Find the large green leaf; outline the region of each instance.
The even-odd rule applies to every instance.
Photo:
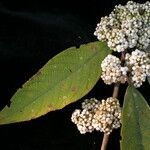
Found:
[[[127,89],[124,101],[122,119],[122,128],[121,132],[122,136],[121,147],[122,150],[150,150],[150,109],[147,103],[144,98],[138,90],[131,86],[130,85]]]
[[[100,77],[101,69],[100,65],[102,60],[111,52],[105,43],[99,42],[95,42],[83,45],[78,48],[73,47],[66,50],[59,54],[53,58],[35,75],[28,81],[16,92],[12,98],[10,107],[5,107],[0,113],[0,124],[5,124],[17,122],[24,121],[36,118],[49,112],[49,111],[53,111],[62,108],[68,104],[73,102],[79,99],[89,92],[93,87],[96,83]]]

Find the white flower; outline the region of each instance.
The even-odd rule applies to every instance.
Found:
[[[121,61],[117,57],[110,54],[102,61],[101,65],[102,71],[101,79],[102,77],[102,79],[106,84],[110,84],[119,82],[124,83],[126,81],[126,77],[128,69],[127,67],[122,67],[121,65]]]
[[[85,134],[87,132],[91,132],[95,129],[94,128],[92,125],[92,121],[94,112],[97,108],[100,102],[94,98],[89,99],[91,100],[87,99],[83,101],[85,102],[82,102],[82,109],[83,109],[82,111],[78,109],[76,109],[73,113],[71,117],[72,122],[76,124],[78,129],[79,130],[81,134]]]
[[[150,61],[149,54],[143,51],[141,51],[137,49],[131,53],[131,56],[128,52],[125,57],[126,63],[126,67],[127,65],[129,69],[130,67],[130,72],[131,72],[129,76],[129,77],[131,81],[135,87],[140,87],[143,83],[144,82],[145,82],[147,76],[150,76]]]
[[[145,4],[141,4],[131,1],[130,1],[124,6],[120,5],[116,6],[109,16],[102,17],[100,23],[97,24],[96,30],[94,33],[100,41],[106,41],[109,47],[113,50],[119,52],[121,52],[127,49],[132,48],[145,49],[147,48],[150,42],[150,2],[146,2]]]
[[[110,134],[114,128],[119,128],[121,124],[121,109],[119,103],[120,102],[116,99],[111,97],[109,98],[106,99],[108,100],[102,100],[101,104],[98,100],[94,99],[96,98],[86,99],[82,104],[82,108],[83,110],[76,109],[73,113],[71,118],[72,122],[76,124],[77,125],[77,129],[79,130],[81,134],[85,134],[85,133],[94,131],[94,129],[99,131],[104,132],[107,134]]]
[[[121,109],[119,103],[119,102],[116,98],[110,97],[111,98],[107,98],[107,100],[102,100],[102,102],[99,106],[96,112],[95,113],[94,118],[93,116],[92,124],[95,129],[105,133],[108,134],[110,134],[111,133],[113,129],[119,128],[121,125]]]

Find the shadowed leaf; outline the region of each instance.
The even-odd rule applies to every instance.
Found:
[[[144,98],[138,90],[131,86],[130,85],[127,89],[124,101],[122,119],[122,128],[121,133],[122,137],[121,144],[121,150],[150,150],[150,109],[147,103]]]
[[[150,75],[149,77],[147,77],[148,82],[150,85]]]

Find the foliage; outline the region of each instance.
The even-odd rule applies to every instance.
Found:
[[[112,51],[107,47],[105,43],[99,42],[94,42],[87,44],[83,45],[78,48],[73,47],[66,50],[59,54],[53,58],[28,81],[16,92],[12,98],[10,107],[5,107],[0,113],[0,124],[5,124],[23,121],[30,120],[38,117],[52,111],[63,108],[65,106],[79,99],[89,92],[93,87],[96,83],[100,77],[101,73],[101,69],[100,65],[102,60]]]
[[[128,149],[129,150],[149,150],[150,148],[150,143],[149,145],[150,137],[150,109],[147,103],[141,93],[133,87],[131,86],[130,85],[127,89],[124,101],[122,117],[122,129],[121,133],[122,137],[121,144],[121,149],[124,150]]]

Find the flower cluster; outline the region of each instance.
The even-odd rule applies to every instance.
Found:
[[[76,124],[78,129],[79,130],[81,134],[85,134],[87,132],[92,132],[94,129],[93,125],[92,127],[92,122],[93,116],[95,113],[96,109],[99,105],[100,102],[94,98],[89,99],[91,100],[87,99],[82,103],[82,110],[83,108],[82,112],[80,109],[76,109],[73,113],[71,118],[72,122]]]
[[[127,80],[128,77],[129,79],[134,86],[138,88],[139,87],[146,81],[146,77],[149,77],[150,75],[150,57],[149,53],[136,49],[136,50],[131,52],[131,54],[127,53],[125,55],[125,62],[124,67],[121,66],[121,62],[120,59],[115,56],[109,54],[101,63],[102,73],[101,77],[103,81],[107,84],[118,83],[116,82],[125,83]]]
[[[101,64],[102,72],[101,78],[103,79],[106,84],[110,84],[118,82],[125,83],[126,79],[126,77],[128,69],[127,67],[123,67],[122,68],[120,59],[115,56],[109,54],[102,62]]]
[[[85,134],[87,132],[91,132],[95,129],[104,133],[109,134],[111,133],[113,129],[119,128],[121,124],[121,109],[119,103],[120,102],[116,99],[111,97],[109,98],[106,99],[108,100],[102,100],[102,102],[100,102],[97,100],[93,98],[89,100],[88,99],[83,102],[82,105],[82,112],[80,109],[76,109],[73,113],[71,118],[72,122],[76,124],[78,129],[79,130],[81,134]]]
[[[96,30],[94,33],[100,41],[106,41],[109,47],[113,50],[118,52],[122,52],[127,49],[134,48],[136,48],[142,50],[146,49],[148,47],[150,40],[150,2],[146,2],[145,4],[141,4],[131,1],[130,1],[124,6],[120,5],[116,6],[109,16],[102,17],[100,22],[101,23],[97,24]]]
[[[99,106],[98,109],[95,114],[92,121],[92,124],[95,129],[105,133],[108,134],[110,134],[114,128],[115,129],[116,129],[120,127],[121,125],[121,110],[119,102],[116,98],[109,97],[111,98],[107,98],[107,100],[102,100],[102,102]]]
[[[106,41],[108,46],[114,51],[121,52],[123,56],[121,60],[115,56],[109,55],[103,60],[101,65],[102,73],[101,77],[103,81],[107,84],[118,83],[116,82],[125,83],[128,78],[130,82],[136,87],[140,87],[146,79],[147,76],[150,76],[150,58],[148,54],[143,51],[149,46],[150,42],[150,2],[148,2],[141,4],[131,1],[130,1],[124,6],[120,5],[116,6],[109,16],[102,17],[100,22],[97,26],[96,30],[94,33],[100,41]]]
[[[131,82],[133,83],[135,87],[139,87],[141,86],[143,82],[145,82],[147,76],[150,76],[150,63],[149,54],[142,51],[139,51],[137,48],[136,50],[131,53],[132,54],[126,53],[125,60],[126,60],[126,64],[130,70],[131,73],[129,77],[131,78]]]

